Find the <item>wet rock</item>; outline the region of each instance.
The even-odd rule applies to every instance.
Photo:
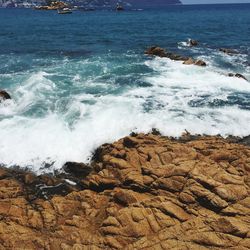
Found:
[[[166,57],[166,53],[165,49],[161,48],[162,47],[153,46],[149,48],[145,51],[145,54],[150,55],[152,55],[162,57]]]
[[[151,47],[145,51],[145,54],[157,56],[161,57],[165,57],[175,61],[183,61],[183,64],[188,65],[193,65],[191,64],[198,66],[206,66],[206,64],[204,61],[200,60],[195,60],[189,57],[179,55],[171,52],[168,52],[164,49],[159,47],[153,46],[155,47]]]
[[[231,55],[232,54],[238,54],[238,52],[236,50],[228,48],[220,48],[219,51],[224,53],[227,54]]]
[[[233,143],[244,139],[238,138],[224,139],[218,136],[193,136],[187,133],[179,140],[162,136],[158,133],[142,134],[135,134],[121,139],[111,144],[105,144],[96,150],[96,155],[90,164],[91,168],[81,163],[67,163],[64,167],[68,177],[78,178],[84,185],[80,187],[72,187],[65,182],[63,174],[56,176],[44,175],[39,177],[27,172],[4,168],[0,168],[0,246],[4,249],[39,249],[171,249],[241,249],[245,250],[249,248],[250,224],[250,200],[249,196],[250,188],[250,146]]]
[[[189,58],[189,59],[183,62],[183,64],[188,65],[192,65],[196,62],[191,58]]]
[[[197,40],[190,39],[188,42],[189,46],[198,46],[199,44]]]
[[[240,143],[250,146],[250,136],[245,136],[247,137],[244,137],[240,139]]]
[[[189,59],[183,62],[183,64],[188,65],[193,65],[205,67],[207,64],[202,60],[197,60],[195,61],[194,59],[190,58]]]
[[[11,99],[11,96],[4,90],[0,90],[0,102],[4,100]]]
[[[205,67],[207,65],[206,62],[205,62],[202,60],[198,60],[196,61],[195,61],[194,65],[199,66]]]
[[[155,46],[148,48],[145,52],[145,54],[149,55],[153,55],[156,56],[169,58],[169,59],[177,61],[184,61],[188,60],[188,57],[182,56],[171,52],[167,52],[165,49]]]
[[[235,77],[243,79],[247,81],[248,81],[246,77],[241,74],[237,73],[235,74],[233,73],[229,73],[228,76],[231,77]]]
[[[184,61],[188,60],[188,57],[179,55],[177,54],[172,53],[168,52],[166,57],[167,57],[172,60],[179,61]]]
[[[64,171],[73,175],[80,177],[84,177],[88,175],[91,172],[92,168],[90,166],[83,163],[71,162],[66,162],[63,167]]]

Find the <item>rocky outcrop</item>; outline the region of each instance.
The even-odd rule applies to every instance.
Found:
[[[43,6],[39,6],[34,8],[37,10],[55,10],[62,9],[70,6],[66,3],[61,1],[53,1],[49,4],[51,5]]]
[[[145,54],[152,55],[156,56],[169,58],[169,59],[177,61],[184,61],[188,59],[188,58],[177,54],[171,53],[173,52],[168,52],[164,49],[160,47],[154,46],[149,48],[145,51]]]
[[[189,65],[194,64],[192,65],[202,66],[206,66],[206,64],[204,61],[200,60],[195,60],[191,58],[184,56],[179,55],[171,52],[168,52],[164,49],[160,47],[156,46],[153,46],[149,48],[145,51],[145,54],[153,56],[164,57],[168,58],[175,61],[183,61],[183,64]]]
[[[235,77],[243,79],[247,81],[248,81],[246,77],[239,73],[233,74],[235,73],[229,73],[228,76],[231,77]]]
[[[145,54],[150,55],[152,55],[162,57],[167,57],[167,55],[166,50],[160,47],[156,46],[153,46],[149,48],[145,51]]]
[[[207,66],[206,62],[205,62],[202,60],[196,60],[194,64],[194,65],[198,66],[202,66],[203,67]]]
[[[234,138],[228,140],[218,137],[192,136],[188,133],[178,140],[155,134],[135,134],[124,138],[112,144],[106,144],[97,149],[90,165],[68,163],[65,167],[68,173],[63,173],[56,176],[39,176],[19,170],[13,170],[2,168],[0,172],[0,249],[6,249],[187,249],[249,249],[250,239],[250,200],[249,196],[250,188],[250,147],[233,143],[241,139]],[[74,175],[68,174],[73,171]]]
[[[195,62],[196,61],[191,58],[189,58],[189,59],[183,62],[183,64],[188,65],[193,65]]]
[[[202,60],[194,60],[191,58],[189,58],[189,59],[183,62],[183,64],[188,65],[193,65],[200,66],[204,67],[207,66],[206,62],[205,62]]]
[[[0,102],[4,100],[11,99],[11,97],[5,90],[1,90],[0,88]]]
[[[194,46],[198,46],[199,44],[199,42],[197,40],[191,39],[189,40],[188,41],[188,45],[192,47]]]

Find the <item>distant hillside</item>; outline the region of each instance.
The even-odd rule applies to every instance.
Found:
[[[181,1],[179,0],[125,0],[127,1],[122,1],[130,4],[134,7],[143,7],[158,6],[162,6],[172,4],[181,4]],[[117,2],[118,1],[112,0],[113,2]]]
[[[122,4],[126,9],[137,8],[141,8],[143,9],[153,7],[165,6],[171,4],[181,4],[181,0],[59,0],[65,2],[66,2],[72,5],[100,8],[115,8],[115,7],[118,2]],[[53,1],[59,1],[57,0],[0,0],[0,7],[23,7],[27,8],[36,6],[37,5],[48,5]]]
[[[96,7],[111,8],[115,7],[118,2],[122,4],[125,8],[148,8],[153,7],[164,6],[172,4],[181,4],[181,1],[179,0],[64,0],[74,5],[79,5]]]

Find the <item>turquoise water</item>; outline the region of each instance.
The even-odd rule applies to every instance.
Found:
[[[250,4],[237,5],[173,6],[163,9],[155,9],[140,11],[115,12],[109,11],[83,12],[75,12],[71,15],[59,15],[52,11],[39,11],[16,9],[0,9],[0,88],[8,91],[13,99],[0,105],[0,162],[9,166],[18,165],[40,171],[49,165],[50,169],[59,169],[65,161],[87,161],[96,147],[105,142],[110,142],[132,132],[148,132],[154,127],[159,129],[163,134],[178,136],[186,129],[192,133],[200,133],[244,136],[250,134],[250,83],[241,79],[226,77],[229,72],[240,73],[250,79]],[[165,58],[150,58],[144,55],[145,47],[156,44],[171,51],[205,60],[209,65],[205,68],[183,65]],[[240,54],[230,56],[217,51],[222,47],[235,48]],[[188,48],[186,41],[190,38],[200,40],[200,47]]]

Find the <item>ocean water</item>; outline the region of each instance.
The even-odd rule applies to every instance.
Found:
[[[179,136],[186,130],[192,133],[198,133],[245,136],[250,134],[250,83],[242,79],[227,77],[228,72],[241,73],[250,80],[250,5],[246,4],[231,5],[170,6],[166,8],[137,11],[127,11],[118,13],[112,11],[76,12],[71,15],[59,15],[52,11],[37,11],[25,9],[0,9],[0,88],[8,91],[13,99],[0,104],[0,163],[9,166],[28,167],[38,172],[59,170],[66,161],[88,161],[96,147],[105,142],[111,142],[132,132],[148,132],[153,128],[159,129],[164,135]],[[181,63],[164,58],[152,58],[144,55],[144,50],[155,43],[171,51],[205,60],[208,67],[186,66]],[[229,56],[217,50],[222,47],[235,48],[240,54]],[[200,46],[191,48],[185,42],[190,38],[200,40]]]

